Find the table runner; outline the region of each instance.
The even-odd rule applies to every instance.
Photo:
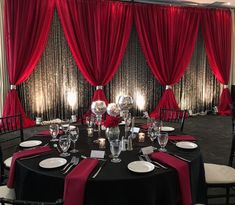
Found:
[[[181,160],[175,157],[163,152],[156,152],[151,155],[152,160],[155,160],[165,164],[175,169],[177,169],[176,170],[178,174],[180,190],[181,194],[182,204],[185,205],[191,205],[192,203],[191,191],[190,180],[189,168],[187,162]]]
[[[39,147],[31,149],[20,151],[13,154],[10,170],[8,179],[7,186],[9,188],[14,188],[14,176],[15,170],[16,160],[23,157],[26,157],[39,154],[42,153],[51,151],[51,148],[48,146],[44,146],[46,147]]]
[[[98,160],[94,159],[84,159],[66,176],[65,180],[64,189],[64,205],[83,205],[84,199],[85,188],[87,180],[89,176],[89,175],[97,165],[98,164]]]

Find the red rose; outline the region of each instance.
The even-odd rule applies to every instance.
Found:
[[[108,115],[107,114],[106,119],[104,123],[104,125],[106,128],[110,127],[114,127],[118,126],[120,121],[120,117],[115,117]]]

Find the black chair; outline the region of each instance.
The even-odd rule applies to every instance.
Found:
[[[183,131],[185,119],[188,115],[188,114],[187,110],[171,109],[165,108],[161,108],[160,111],[160,119],[162,122],[177,123],[179,124],[179,127],[181,132]]]
[[[63,200],[60,199],[54,202],[45,202],[31,201],[23,200],[19,200],[4,198],[0,198],[0,204],[3,205],[7,204],[20,205],[63,205]]]
[[[6,149],[10,149],[10,148],[15,146],[16,144],[17,143],[12,143],[17,140],[21,142],[24,141],[24,137],[22,120],[22,116],[23,115],[19,114],[18,115],[3,117],[0,118],[0,173],[0,183],[3,184],[3,181],[6,177],[4,173],[4,169],[9,169],[9,165],[11,160],[11,158],[6,159],[8,160],[3,161],[3,158],[4,148]],[[4,162],[6,161],[7,163],[5,164]]]
[[[228,165],[224,165],[208,163],[204,163],[205,173],[206,182],[207,188],[207,192],[208,192],[210,188],[224,188],[226,192],[224,193],[226,194],[208,194],[207,197],[208,199],[215,198],[226,198],[226,204],[229,204],[230,197],[235,197],[235,194],[231,193],[231,188],[235,188],[235,170],[233,167],[233,159],[235,155],[234,153],[235,151],[235,132],[233,132],[232,137],[232,142],[229,159]]]
[[[24,141],[23,125],[22,122],[22,115],[20,114],[17,115],[4,117],[1,117],[0,120],[0,143],[6,142],[9,141],[16,139],[20,139],[20,141]],[[16,135],[12,137],[3,138],[2,136],[9,133],[13,133],[11,132],[18,132],[20,133],[16,133]]]

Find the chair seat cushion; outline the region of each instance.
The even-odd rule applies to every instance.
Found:
[[[4,165],[8,168],[10,168],[12,159],[12,157],[7,158],[4,162]]]
[[[235,169],[229,166],[216,164],[204,163],[205,173],[206,183],[209,184],[224,184],[235,183]]]
[[[15,190],[14,189],[10,189],[6,186],[0,186],[0,195],[2,198],[15,199]]]

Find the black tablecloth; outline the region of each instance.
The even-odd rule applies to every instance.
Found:
[[[85,205],[144,205],[172,205],[181,204],[180,199],[179,186],[177,174],[175,170],[170,168],[167,170],[155,168],[151,173],[139,174],[131,172],[127,167],[128,163],[138,160],[139,149],[144,146],[148,146],[152,143],[147,139],[144,143],[138,143],[137,137],[133,142],[134,150],[122,152],[119,157],[123,160],[119,163],[111,163],[108,156],[110,153],[108,143],[106,143],[106,157],[108,161],[95,179],[91,178],[96,169],[89,177],[86,188],[85,201]],[[17,160],[15,176],[15,187],[17,199],[38,200],[52,201],[63,197],[64,180],[64,176],[61,172],[61,168],[49,169],[44,169],[38,166],[40,161],[49,157],[58,157],[58,152],[55,148],[54,151],[48,155],[25,160]],[[166,149],[192,161],[189,163],[191,182],[191,187],[193,203],[206,203],[206,195],[204,169],[202,157],[199,148],[192,150],[185,150],[177,148],[175,145],[168,142]],[[87,136],[85,127],[81,127],[79,139],[76,147],[80,150],[78,155],[83,154],[89,156],[91,150],[99,150],[98,145],[92,141],[98,136],[91,138]],[[33,139],[39,139],[45,143],[52,139],[48,136],[34,136]],[[71,160],[71,156],[65,159]],[[153,145],[157,146],[157,142]]]

